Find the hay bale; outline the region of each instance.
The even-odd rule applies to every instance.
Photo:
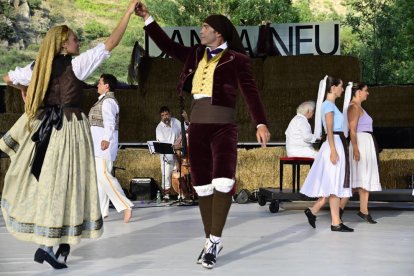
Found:
[[[364,103],[364,107],[373,118],[375,127],[414,127],[414,86],[379,86],[377,87],[369,87],[369,95],[368,100]]]
[[[237,182],[237,190],[246,189],[251,191],[257,189],[266,187],[279,188],[280,171],[279,170],[279,158],[287,155],[284,147],[274,147],[272,148],[262,148],[247,150],[241,148],[238,152],[238,164],[236,176]],[[292,189],[293,180],[292,177],[292,166],[288,165],[284,165],[284,174],[282,184],[282,189]],[[301,185],[302,185],[309,171],[309,166],[301,166]]]
[[[279,178],[278,167],[278,160],[280,156],[284,156],[286,153],[284,148],[278,147],[274,148],[260,148],[248,150],[244,149],[239,149],[238,152],[237,168],[236,175],[237,190],[246,189],[251,191],[263,187],[276,187],[276,182]]]
[[[344,56],[289,56],[287,57],[268,57],[264,59],[252,59],[252,69],[267,113],[269,129],[272,135],[271,141],[285,141],[284,132],[290,120],[295,114],[296,107],[305,100],[315,100],[319,81],[326,74],[341,77],[344,82],[361,80],[360,65],[356,58]],[[121,108],[120,133],[120,142],[144,142],[155,139],[155,128],[160,119],[158,112],[160,106],[165,105],[169,106],[175,116],[179,118],[180,110],[176,87],[183,64],[174,59],[152,58],[145,61],[141,67],[140,84],[137,90],[118,90],[117,95]],[[383,86],[381,87],[370,87],[370,96],[364,106],[373,118],[375,127],[410,127],[414,125],[414,86]],[[252,122],[243,97],[239,96],[236,105],[236,120],[239,125],[239,142],[245,142],[255,141],[255,127]],[[19,91],[9,87],[5,93],[6,113],[23,113],[24,107]],[[96,88],[86,90],[82,105],[83,110],[87,113],[97,98]],[[191,95],[184,93],[186,110],[190,113]],[[343,97],[337,101],[338,106],[342,106]]]
[[[384,149],[380,154],[380,181],[383,189],[403,189],[408,188],[410,176],[414,174],[414,149]]]
[[[15,123],[21,116],[23,114],[19,113],[0,113],[0,133],[6,133]]]
[[[22,99],[20,90],[17,89],[10,86],[7,86],[4,96],[6,113],[18,113],[22,114],[24,111],[24,104],[23,99]]]
[[[160,160],[159,155],[153,154],[155,155],[150,154],[148,150],[144,149],[120,149],[117,158],[114,165],[120,167],[127,169],[125,171],[121,170],[116,170],[116,177],[119,181],[122,187],[129,190],[129,184],[131,179],[135,177],[153,177],[159,186],[161,182],[161,175]]]
[[[238,155],[236,176],[237,190],[246,189],[252,191],[259,188],[268,187],[279,188],[279,158],[286,155],[286,150],[282,147],[274,147],[272,148],[260,148],[248,150],[244,149],[238,149]],[[131,149],[119,150],[117,159],[114,165],[118,167],[122,167],[126,169],[125,171],[121,170],[116,170],[116,176],[124,189],[129,189],[130,180],[135,177],[153,177],[160,186],[161,180],[161,172],[159,155],[152,155],[145,149]],[[383,150],[380,155],[380,178],[383,189],[407,188],[408,181],[408,177],[414,173],[414,149],[395,149],[391,150]],[[292,190],[292,173],[291,166],[285,166],[284,170],[283,189]],[[10,162],[9,159],[4,158],[0,160],[0,186],[2,189],[4,177]],[[309,166],[301,166],[301,187],[309,171]]]

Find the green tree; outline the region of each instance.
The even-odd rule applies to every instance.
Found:
[[[394,50],[394,54],[396,58],[395,78],[398,83],[407,83],[414,84],[414,7],[411,0],[396,0],[393,12],[395,21],[396,31],[395,41],[395,45],[400,46]]]
[[[386,60],[387,46],[384,42],[383,35],[384,33],[389,31],[390,26],[385,23],[389,20],[389,13],[390,5],[393,0],[348,0],[347,4],[350,9],[346,21],[356,35],[359,42],[358,47],[354,49],[351,53],[357,55],[363,63],[363,77],[365,81],[372,83],[381,83],[386,80],[384,64]]]
[[[199,26],[206,17],[212,14],[222,14],[228,16],[235,25],[257,25],[266,22],[282,23],[291,22],[297,22],[299,18],[298,12],[292,6],[291,0],[282,0],[278,1],[264,0],[247,0],[243,1],[235,0],[210,0],[207,4],[205,0],[154,0],[148,3],[150,13],[167,25],[176,26]]]
[[[323,4],[327,5],[324,7],[329,11],[320,12],[322,11],[312,10],[310,4],[310,0],[297,0],[293,5],[293,6],[297,11],[299,15],[299,22],[311,22],[328,21],[339,20],[337,21],[343,20],[342,16],[338,14],[335,10],[332,2],[327,1]]]
[[[366,82],[377,84],[395,84],[414,83],[414,64],[413,60],[414,46],[413,21],[414,9],[410,0],[348,0],[347,4],[350,9],[347,18],[346,23],[350,26],[358,41],[350,48],[348,53],[359,57],[363,64],[363,77]]]

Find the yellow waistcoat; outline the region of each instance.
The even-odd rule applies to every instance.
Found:
[[[213,82],[213,78],[215,69],[224,51],[221,52],[212,58],[207,62],[207,52],[205,51],[204,55],[199,63],[193,78],[192,87],[192,94],[202,94],[212,96]]]

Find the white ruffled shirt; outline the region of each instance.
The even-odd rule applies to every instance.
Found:
[[[110,57],[110,52],[105,49],[105,43],[100,43],[93,48],[86,51],[77,56],[72,59],[72,67],[75,75],[78,79],[82,81],[89,77],[99,66],[104,60]],[[33,62],[32,62],[24,67],[16,67],[15,70],[8,71],[8,76],[14,85],[21,84],[19,85],[29,86],[32,75],[33,67]]]

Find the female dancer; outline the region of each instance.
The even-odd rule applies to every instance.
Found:
[[[82,93],[82,80],[86,79],[109,55],[110,51],[116,47],[121,39],[137,4],[138,0],[132,0],[119,23],[107,40],[79,56],[79,42],[73,31],[65,25],[53,27],[47,33],[41,45],[35,63],[9,72],[3,79],[6,83],[28,92],[25,101],[25,112],[10,130],[0,139],[0,149],[10,155],[11,163],[5,178],[1,207],[8,231],[18,239],[33,242],[40,245],[33,259],[40,263],[47,262],[56,269],[67,268],[66,264],[57,260],[62,256],[65,262],[70,250],[69,244],[76,244],[83,238],[97,238],[101,236],[103,224],[99,204],[93,147],[87,116],[80,109]],[[60,245],[55,255],[52,250],[55,245]]]
[[[360,201],[360,211],[356,214],[367,222],[373,224],[378,223],[372,219],[368,209],[369,191],[381,191],[378,166],[379,161],[378,154],[378,148],[376,145],[375,139],[372,135],[373,129],[373,120],[361,106],[362,102],[366,101],[369,94],[367,85],[363,83],[356,83],[352,85],[352,99],[347,110],[349,126],[349,133],[351,142],[350,146],[351,182],[351,187],[358,190]],[[341,210],[345,208],[348,198],[344,198],[341,202]]]
[[[315,129],[318,129],[317,125],[320,125],[321,117],[324,128],[327,135],[327,140],[323,143],[319,152],[300,192],[309,197],[318,198],[316,202],[312,207],[305,210],[309,224],[316,229],[316,215],[329,198],[330,209],[332,221],[331,224],[331,231],[348,232],[354,231],[342,223],[339,214],[340,198],[346,197],[350,197],[352,193],[349,187],[349,174],[347,177],[347,168],[346,164],[348,152],[348,149],[343,132],[343,116],[335,104],[335,100],[341,96],[343,92],[343,85],[341,80],[327,75],[321,83],[318,95],[318,101],[315,119]],[[323,94],[326,94],[326,99],[320,108],[320,103],[323,98]],[[320,134],[314,133],[318,136]]]

